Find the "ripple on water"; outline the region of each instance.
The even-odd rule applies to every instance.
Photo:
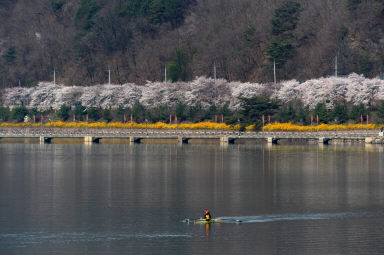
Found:
[[[4,246],[8,246],[8,248],[15,247],[25,247],[33,245],[39,245],[48,243],[53,244],[83,243],[94,242],[102,242],[117,241],[133,239],[151,239],[174,238],[190,238],[190,235],[174,233],[166,233],[144,234],[146,233],[138,234],[112,233],[104,232],[91,233],[87,232],[59,233],[36,232],[29,232],[25,233],[14,233],[0,234],[0,244],[4,249]]]

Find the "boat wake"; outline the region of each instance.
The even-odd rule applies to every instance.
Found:
[[[222,223],[263,223],[267,222],[288,221],[298,221],[319,220],[330,220],[337,219],[344,220],[342,219],[362,218],[384,217],[384,213],[376,213],[360,212],[356,213],[352,212],[345,212],[343,213],[325,213],[303,214],[276,214],[253,216],[226,217],[219,217],[222,221]]]

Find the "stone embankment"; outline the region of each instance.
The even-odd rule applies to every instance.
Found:
[[[235,130],[222,130],[218,129],[214,130],[193,130],[171,129],[140,129],[118,128],[70,128],[30,127],[0,127],[0,136],[29,136],[27,135],[36,136],[42,135],[69,136],[98,135],[123,136],[128,136],[132,134],[149,134],[153,135],[158,134],[178,134],[189,133],[207,135],[219,134],[231,135],[235,135],[239,132]],[[246,132],[249,133],[256,133],[254,132]],[[242,134],[246,134],[243,131]]]
[[[379,138],[379,130],[354,130],[332,131],[316,131],[310,132],[288,131],[271,131],[257,132],[253,131],[241,132],[237,130],[223,130],[219,129],[205,130],[194,130],[172,129],[140,129],[118,128],[66,128],[44,127],[0,127],[0,136],[10,136],[14,135],[17,136],[30,135],[34,136],[43,135],[61,135],[65,136],[88,135],[117,135],[144,134],[165,134],[163,133],[171,134],[195,134],[208,135],[219,134],[232,136],[230,135],[277,137],[315,137],[331,137],[338,138],[347,137],[351,138],[356,137],[366,137],[370,139]]]
[[[352,144],[357,143],[380,144],[384,144],[384,140],[383,133],[376,130],[354,130],[344,131],[296,132],[276,132],[272,131],[260,132],[247,131],[247,132],[216,130],[183,130],[179,129],[171,130],[139,129],[103,128],[69,128],[25,127],[23,128],[0,128],[0,138],[1,142],[21,142],[60,143],[64,142],[105,143],[109,142],[118,143],[145,143],[154,142],[191,143],[207,143],[234,144],[250,143],[287,144]]]
[[[383,136],[379,136],[377,137],[371,138],[367,138],[366,141],[366,143],[371,144],[384,144],[384,138]]]

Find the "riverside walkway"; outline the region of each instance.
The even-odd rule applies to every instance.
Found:
[[[27,142],[48,143],[60,141],[75,141],[79,143],[106,143],[110,142],[129,143],[176,143],[180,144],[189,143],[218,143],[222,144],[241,143],[262,143],[277,144],[286,142],[293,143],[317,143],[321,144],[336,143],[369,143],[379,135],[379,130],[330,131],[296,132],[281,132],[265,131],[261,132],[249,131],[245,132],[217,130],[164,130],[142,129],[120,129],[108,128],[104,129],[90,128],[0,128],[0,142]]]

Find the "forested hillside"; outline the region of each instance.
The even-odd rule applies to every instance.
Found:
[[[273,60],[276,62],[278,80],[296,79],[303,80],[334,74],[336,56],[339,75],[355,72],[371,78],[384,72],[384,0],[291,0],[147,0],[1,0],[0,8],[0,87],[32,86],[41,81],[52,80],[55,68],[57,82],[68,85],[89,85],[106,83],[110,68],[112,84],[134,83],[142,84],[148,81],[164,81],[164,70],[167,65],[168,78],[172,81],[187,81],[199,76],[214,77],[214,66],[216,66],[217,77],[232,81],[269,82],[273,80]]]

